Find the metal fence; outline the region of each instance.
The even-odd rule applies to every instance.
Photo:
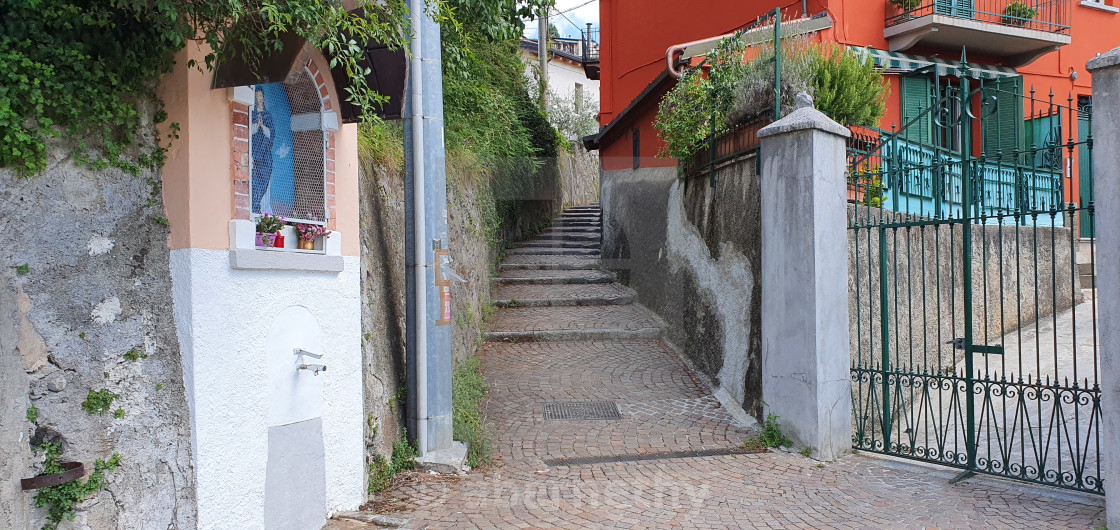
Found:
[[[1027,29],[1069,35],[1071,20],[1069,0],[1021,0],[1017,1],[1005,0],[886,0],[886,14],[885,25],[889,27],[922,17],[934,15],[941,15],[1010,27]]]
[[[1093,233],[1091,104],[1069,98],[1063,103],[1029,93],[975,88],[963,71],[956,86],[922,112],[934,116],[930,138],[958,136],[956,150],[934,142],[908,139],[906,130],[922,119],[916,116],[897,131],[858,129],[849,143],[849,231],[852,302],[852,352],[853,448],[920,460],[961,468],[963,477],[976,472],[1102,494],[1100,452],[1100,394],[1095,291],[1091,288],[1095,261],[1094,245],[1077,236]],[[1006,104],[1022,105],[1016,119],[1046,117],[1046,135],[1029,135],[1009,152],[985,148],[983,133],[973,142],[973,131],[982,131]],[[1088,269],[1089,282],[1082,285],[1082,264]]]

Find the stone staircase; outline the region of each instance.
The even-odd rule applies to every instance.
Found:
[[[660,338],[661,321],[653,313],[634,303],[634,291],[615,282],[614,274],[599,269],[601,222],[601,210],[597,205],[571,208],[554,220],[553,225],[534,238],[508,251],[497,276],[492,279],[492,298],[499,309],[486,332],[486,340],[492,342],[527,342],[557,340],[623,340]]]
[[[1077,271],[1082,289],[1095,289],[1095,273],[1094,269],[1095,261],[1099,258],[1094,251],[1095,239],[1083,239],[1078,242],[1076,257],[1077,265]]]

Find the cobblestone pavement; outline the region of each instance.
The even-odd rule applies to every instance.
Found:
[[[441,476],[411,472],[373,502],[378,511],[407,521],[406,528],[1092,528],[1103,526],[1103,502],[1100,498],[980,476],[949,486],[955,470],[857,454],[823,463],[791,452],[729,454],[751,435],[750,428],[737,424],[673,352],[658,340],[613,340],[486,343],[478,351],[491,391],[484,410],[494,435],[494,463],[463,476]],[[644,314],[639,306],[590,306],[591,312],[575,313],[584,307],[502,309],[494,324],[525,330],[636,324],[619,316]],[[622,419],[564,421],[544,420],[543,409],[548,402],[614,402]],[[376,524],[332,521],[330,530],[354,530]],[[702,450],[713,456],[681,457],[680,452]],[[572,462],[580,458],[597,463]]]

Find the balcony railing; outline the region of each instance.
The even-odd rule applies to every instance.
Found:
[[[895,212],[927,218],[961,218],[964,214],[962,199],[962,156],[950,150],[926,146],[889,135],[886,131],[863,127],[852,127],[852,136],[848,142],[849,173],[848,178],[848,201],[881,208]],[[977,214],[995,219],[1016,211],[1045,211],[1062,209],[1063,171],[982,159],[969,161],[975,180]],[[1023,219],[1024,224],[1063,224],[1063,213],[1057,213],[1052,217],[1041,217],[1036,220]]]
[[[1008,27],[1040,31],[1057,34],[1069,35],[1071,17],[1069,0],[887,0],[885,25],[888,27],[926,16],[939,15]]]
[[[592,29],[591,24],[588,24],[586,30],[582,31],[583,37],[582,50],[583,62],[586,63],[599,61],[599,29]]]

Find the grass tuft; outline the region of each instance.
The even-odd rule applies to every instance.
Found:
[[[480,360],[476,357],[471,357],[455,366],[452,375],[453,427],[453,439],[466,443],[468,447],[467,464],[473,468],[489,462],[491,458],[492,442],[491,436],[485,424],[480,405],[488,393],[489,388],[481,373],[482,368]]]

